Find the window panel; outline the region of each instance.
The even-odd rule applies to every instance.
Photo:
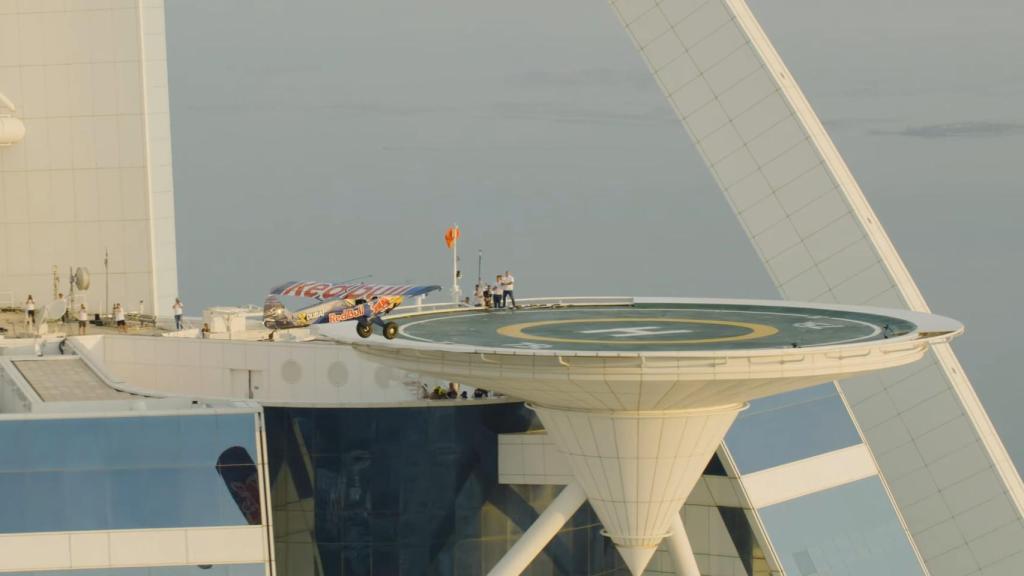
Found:
[[[833,384],[828,383],[810,388],[753,401],[749,409],[741,413],[726,436],[726,442],[741,473],[749,473],[858,444],[861,440]]]
[[[561,491],[561,486],[499,484],[497,476],[498,434],[539,428],[535,415],[520,403],[406,408],[266,408],[277,567],[281,576],[323,574],[485,574]],[[625,569],[610,540],[601,535],[601,526],[589,505],[582,506],[523,574],[530,576],[557,574],[620,574]]]
[[[858,576],[866,574],[900,576],[922,575],[922,570],[879,479],[874,477],[761,509],[760,515],[787,574],[798,576],[825,574],[833,576]]]
[[[0,422],[0,493],[10,497],[0,499],[0,533],[242,525],[260,521],[259,502],[255,476],[255,422],[252,414],[202,415],[117,418],[17,420]]]

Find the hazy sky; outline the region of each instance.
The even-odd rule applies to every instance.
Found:
[[[214,304],[259,303],[269,286],[286,279],[345,279],[371,273],[375,281],[449,282],[450,258],[441,234],[454,221],[462,227],[464,290],[477,277],[476,250],[484,250],[484,278],[510,268],[517,276],[517,296],[567,294],[778,297],[762,265],[606,1],[382,0],[174,0],[166,3],[180,284],[182,297],[193,312]],[[1024,101],[1024,6],[1017,0],[989,0],[979,4],[948,0],[751,0],[752,7],[839,147],[933,309],[964,321],[969,332],[955,347],[1017,464],[1024,464],[1024,388],[1014,364],[1021,353],[1019,295],[1022,284]]]

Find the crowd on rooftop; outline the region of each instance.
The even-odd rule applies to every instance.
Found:
[[[514,277],[507,269],[504,274],[496,275],[494,284],[483,283],[479,283],[475,286],[474,295],[474,306],[492,309],[502,309],[508,307],[508,302],[511,301],[511,308],[515,310],[516,306],[514,295]]]
[[[50,318],[37,316],[37,306],[33,296],[29,294],[23,305],[25,317],[25,327],[34,330],[39,322],[58,321],[65,323],[71,322],[73,317],[77,322],[79,335],[85,335],[89,322],[89,311],[85,302],[81,302],[76,310],[68,309],[74,305],[62,292],[57,294],[55,302],[63,303],[57,308],[63,311],[58,317]],[[127,316],[125,308],[120,302],[115,302],[110,313],[110,317],[119,332],[127,333]],[[175,298],[172,310],[176,325],[176,329],[182,330],[183,306],[180,298]],[[137,316],[140,324],[144,323],[145,313],[144,300],[139,300]],[[98,326],[103,324],[98,313],[91,322]],[[53,303],[45,308],[49,311]]]

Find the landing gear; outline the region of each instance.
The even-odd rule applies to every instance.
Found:
[[[397,335],[400,327],[394,322],[389,322],[385,323],[378,318],[371,319],[362,319],[357,321],[356,328],[357,334],[363,338],[368,338],[372,335],[373,329],[373,325],[377,324],[381,326],[384,337],[389,340],[394,339]]]
[[[356,330],[358,335],[363,338],[369,338],[372,333],[372,324],[368,322],[358,321],[356,325]]]

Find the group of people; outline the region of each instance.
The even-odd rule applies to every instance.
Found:
[[[465,399],[469,398],[468,392],[464,390],[460,391],[460,387],[458,383],[453,382],[449,382],[448,388],[446,389],[439,385],[434,388],[429,395],[429,399]],[[490,391],[480,388],[476,388],[473,392],[472,397],[476,399],[485,398],[489,397]]]
[[[516,308],[514,293],[514,277],[507,269],[504,274],[497,274],[494,285],[485,283],[476,285],[474,293],[475,301],[475,306],[480,307],[499,309],[506,308],[509,301],[511,301],[511,309]]]
[[[121,303],[115,303],[112,310],[112,317],[119,332],[127,333],[125,309]],[[78,324],[78,335],[85,335],[88,322],[88,310],[85,303],[81,303],[76,312],[76,316]],[[32,327],[36,326],[36,304],[32,295],[30,293],[24,305],[26,317],[26,324]],[[172,308],[177,330],[182,330],[183,305],[180,299],[176,298]],[[67,310],[61,320],[65,321],[70,318]],[[143,303],[140,299],[140,318],[143,312]],[[62,292],[58,296],[58,300],[64,301],[64,296]]]

